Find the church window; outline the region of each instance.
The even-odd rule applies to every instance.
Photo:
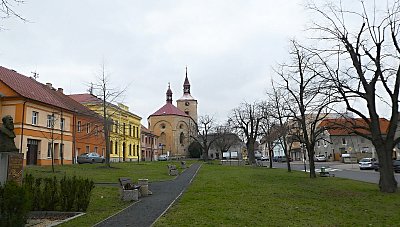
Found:
[[[183,124],[180,124],[179,128],[182,129],[183,129]]]
[[[164,123],[162,125],[161,123],[161,128],[164,129],[166,128],[164,127],[166,127]]]
[[[180,137],[180,144],[184,144],[184,141],[185,137],[183,132],[181,132]]]

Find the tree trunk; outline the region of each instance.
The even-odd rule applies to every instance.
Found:
[[[378,156],[380,177],[379,184],[380,192],[393,193],[397,191],[397,182],[394,176],[393,164],[391,163],[393,162],[392,157],[392,147],[384,144],[385,143],[379,143],[375,144],[374,142],[374,147],[380,148],[379,152],[377,151]]]
[[[247,143],[247,149],[249,162],[250,164],[254,164],[256,163],[255,159],[254,148],[255,140],[253,139],[249,139]]]
[[[310,178],[316,178],[315,166],[314,159],[314,149],[311,149],[311,146],[307,146],[308,155],[309,161],[310,174]]]
[[[272,157],[273,159],[272,154],[273,156],[273,151],[270,147],[270,145],[268,145],[269,147],[268,148],[269,156],[270,168],[273,168],[272,163],[273,165],[272,161]]]

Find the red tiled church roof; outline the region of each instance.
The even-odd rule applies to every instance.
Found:
[[[170,103],[166,103],[165,105],[155,112],[148,117],[155,116],[173,115],[181,116],[188,117],[190,116],[184,112],[180,110],[172,104]]]
[[[337,118],[339,119],[326,119],[322,121],[319,125],[319,127],[326,127],[330,135],[337,135],[335,136],[343,135],[347,135],[354,134],[354,130],[355,131],[362,134],[369,135],[371,134],[369,130],[369,127],[367,123],[362,119],[361,118],[349,119]],[[388,130],[390,122],[387,119],[383,118],[379,118],[381,133],[386,134]]]

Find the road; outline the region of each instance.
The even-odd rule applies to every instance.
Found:
[[[327,172],[328,171],[338,177],[367,182],[378,184],[379,182],[379,172],[372,170],[360,170],[357,164],[345,164],[338,162],[316,162],[316,171],[319,172],[321,167],[325,167]],[[291,166],[293,170],[304,171],[304,164],[301,162],[291,162]],[[287,163],[278,163],[274,162],[272,167],[281,168],[287,168]],[[399,188],[400,186],[400,173],[395,173],[395,177],[398,183]],[[307,171],[309,171],[309,167],[308,164],[306,165]]]

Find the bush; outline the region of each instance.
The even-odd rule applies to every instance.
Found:
[[[24,186],[31,196],[33,201],[31,209],[38,211],[86,211],[90,201],[90,197],[92,190],[94,187],[94,182],[91,180],[65,176],[60,181],[56,177],[50,178],[39,178],[35,179],[31,174],[25,176],[24,183],[23,181]]]
[[[27,219],[27,215],[30,209],[31,205],[31,201],[29,196],[25,187],[20,186],[13,181],[5,182],[4,186],[0,186],[0,226],[25,226],[26,221]]]
[[[188,148],[189,154],[191,158],[200,158],[200,157],[202,153],[202,149],[201,144],[195,141],[193,141],[189,146]]]

